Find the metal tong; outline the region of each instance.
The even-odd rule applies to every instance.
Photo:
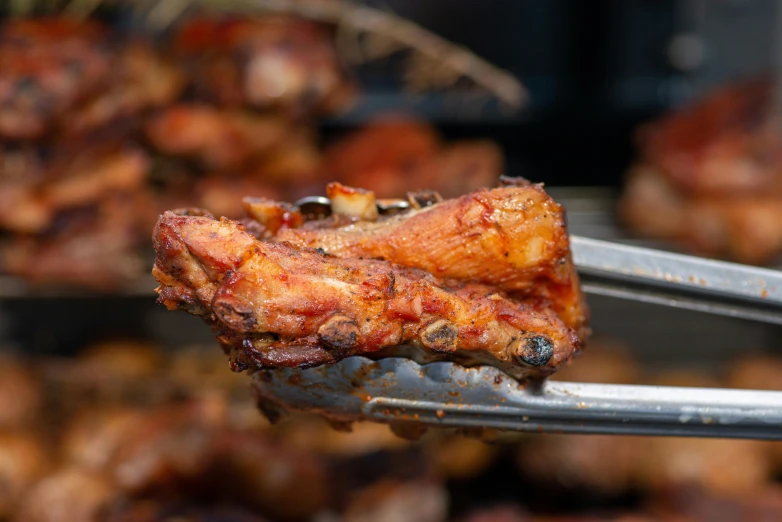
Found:
[[[431,426],[553,432],[713,437],[782,440],[782,392],[680,387],[591,384],[548,381],[520,383],[493,367],[466,368],[455,363],[439,362],[421,365],[408,358],[391,358],[375,361],[362,357],[352,357],[332,365],[317,368],[261,370],[254,375],[254,387],[261,401],[288,410],[320,411],[336,421],[370,420],[389,423],[414,422]],[[571,235],[571,249],[586,292],[778,324],[782,324],[782,272],[591,239]],[[327,198],[304,198],[299,206],[328,204]]]

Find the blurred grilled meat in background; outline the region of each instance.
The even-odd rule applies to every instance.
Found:
[[[445,520],[516,514],[519,520],[618,520],[631,514],[642,520],[710,521],[711,510],[723,505],[743,521],[757,512],[780,517],[779,486],[773,479],[780,471],[779,449],[774,442],[538,434],[500,437],[494,445],[446,430],[432,430],[413,443],[399,438],[385,424],[359,423],[349,433],[339,432],[315,415],[297,414],[271,426],[257,411],[242,376],[229,371],[219,351],[191,345],[169,352],[150,342],[108,339],[82,348],[76,357],[4,356],[0,404],[6,405],[0,431],[0,478],[4,486],[0,500],[0,516],[22,521],[61,521],[168,520],[175,515],[220,520],[218,513],[255,520]],[[622,343],[603,337],[558,378],[596,382],[635,382],[706,386],[753,386],[780,389],[782,358],[768,356],[730,361],[717,373],[644,371]]]
[[[10,1],[0,6],[0,316],[0,520],[26,522],[278,521],[669,520],[682,521],[782,519],[780,444],[746,441],[591,436],[479,434],[492,445],[463,434],[431,430],[417,441],[403,440],[382,425],[357,424],[351,433],[336,431],[320,418],[298,415],[271,426],[258,412],[243,378],[230,372],[208,329],[154,305],[150,233],[163,209],[200,206],[219,216],[241,219],[245,195],[285,201],[320,193],[331,180],[370,189],[380,197],[403,197],[409,190],[432,189],[449,199],[495,184],[501,173],[539,181],[566,208],[570,233],[639,244],[647,244],[773,266],[782,247],[778,127],[771,71],[775,58],[774,3],[761,0],[515,0],[450,0],[369,0],[352,5],[336,0],[153,2]],[[590,297],[595,341],[556,377],[562,380],[780,389],[779,328]],[[408,20],[463,47],[453,47]]]

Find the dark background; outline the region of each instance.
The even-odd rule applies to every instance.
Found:
[[[690,100],[722,82],[767,72],[773,58],[774,0],[364,0],[366,4],[385,9],[416,22],[450,40],[463,45],[519,78],[530,92],[530,104],[517,114],[503,114],[491,105],[477,110],[467,102],[448,105],[437,95],[418,100],[412,107],[435,121],[448,137],[491,137],[501,142],[508,159],[508,173],[553,185],[618,186],[633,155],[632,134],[637,125]],[[396,65],[389,61],[365,68],[361,75],[369,91],[358,117],[411,103],[394,95],[397,86],[387,78]],[[675,59],[671,44],[682,35],[701,46],[701,57],[684,67]]]

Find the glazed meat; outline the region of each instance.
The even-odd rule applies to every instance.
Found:
[[[772,104],[772,82],[764,80],[753,80],[721,88],[697,103],[643,128],[639,134],[640,160],[630,170],[619,208],[620,216],[629,227],[642,235],[671,241],[693,253],[728,258],[751,264],[768,264],[782,249],[782,170],[779,166],[782,158],[782,138]]]
[[[247,105],[259,108],[275,108],[298,115],[332,110],[341,106],[349,99],[352,89],[341,69],[331,38],[316,23],[285,17],[266,16],[261,18],[195,18],[183,24],[174,37],[174,53],[190,72],[196,91],[204,98],[222,106],[235,107]]]
[[[341,258],[365,257],[382,259],[403,266],[423,269],[439,278],[474,282],[493,286],[516,296],[545,300],[569,328],[576,330],[582,338],[588,335],[587,311],[570,255],[563,208],[551,199],[539,185],[519,183],[490,190],[483,189],[461,197],[385,219],[341,222],[334,219],[309,222],[298,228],[283,227],[276,231],[275,240],[301,248],[316,248]],[[350,190],[335,184],[329,187],[329,195],[333,201]]]
[[[439,279],[419,269],[401,267],[384,261],[334,257],[315,250],[297,249],[285,243],[260,242],[236,222],[204,216],[180,215],[168,211],[159,221],[153,236],[157,257],[153,273],[160,283],[158,300],[170,309],[184,309],[214,324],[220,332],[218,339],[233,355],[235,365],[264,367],[311,366],[334,362],[353,354],[368,354],[407,343],[435,356],[491,362],[519,378],[550,373],[580,348],[580,339],[541,300],[525,301],[509,299],[499,289],[475,283],[466,283]]]

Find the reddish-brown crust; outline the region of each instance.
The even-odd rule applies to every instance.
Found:
[[[353,354],[370,353],[403,344],[412,344],[434,355],[462,357],[492,362],[520,376],[548,374],[580,348],[580,342],[574,331],[566,327],[554,312],[535,299],[528,301],[508,299],[502,290],[491,286],[438,279],[420,269],[399,267],[388,262],[353,258],[336,258],[314,250],[294,248],[287,244],[259,242],[234,221],[164,213],[153,234],[157,257],[153,273],[160,283],[160,302],[172,309],[181,308],[202,316],[220,329],[219,340],[234,353],[236,365],[279,366],[309,366],[333,362]]]
[[[484,189],[417,211],[413,211],[378,223],[360,222],[336,227],[333,220],[309,222],[298,228],[281,228],[274,239],[301,248],[318,248],[338,257],[361,257],[382,259],[404,266],[420,268],[438,277],[476,282],[497,287],[525,298],[533,297],[545,299],[567,325],[587,336],[588,313],[569,251],[569,245],[563,208],[551,199],[540,186],[529,184],[488,190]]]

